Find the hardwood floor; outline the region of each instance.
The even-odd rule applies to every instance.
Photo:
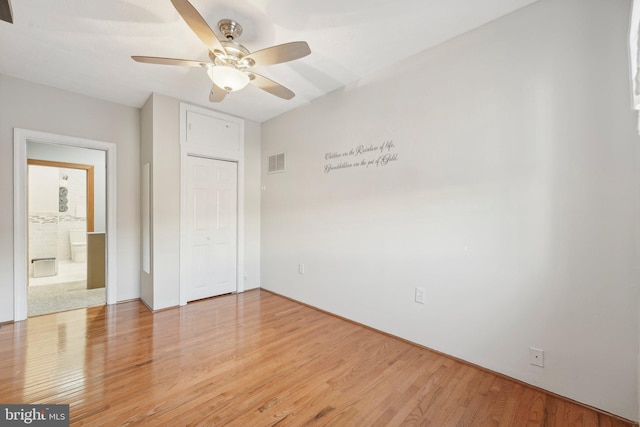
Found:
[[[628,426],[632,425],[408,343],[343,320],[265,291],[256,291],[206,300],[152,314],[139,301],[47,315],[0,327],[0,403],[70,404],[71,425],[136,425],[172,426],[191,425],[288,426],[312,425],[365,426],[429,425],[434,426]]]

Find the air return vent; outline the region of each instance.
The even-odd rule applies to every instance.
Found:
[[[280,153],[269,156],[268,161],[269,161],[268,166],[268,173],[276,173],[285,171],[285,153]]]

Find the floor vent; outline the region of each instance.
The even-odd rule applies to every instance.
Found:
[[[285,171],[285,153],[280,153],[269,156],[268,161],[269,159],[268,168],[268,173],[272,173],[283,172]]]

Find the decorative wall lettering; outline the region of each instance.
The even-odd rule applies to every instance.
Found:
[[[392,140],[388,140],[376,145],[371,144],[367,145],[359,145],[352,148],[347,151],[334,151],[325,153],[325,157],[324,172],[327,174],[337,170],[354,168],[361,169],[384,167],[390,163],[398,160],[398,154],[396,151],[396,146]]]

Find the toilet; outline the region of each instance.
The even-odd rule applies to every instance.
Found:
[[[79,230],[69,230],[69,236],[71,253],[71,257],[72,261],[81,263],[87,261],[87,236],[85,231]]]

